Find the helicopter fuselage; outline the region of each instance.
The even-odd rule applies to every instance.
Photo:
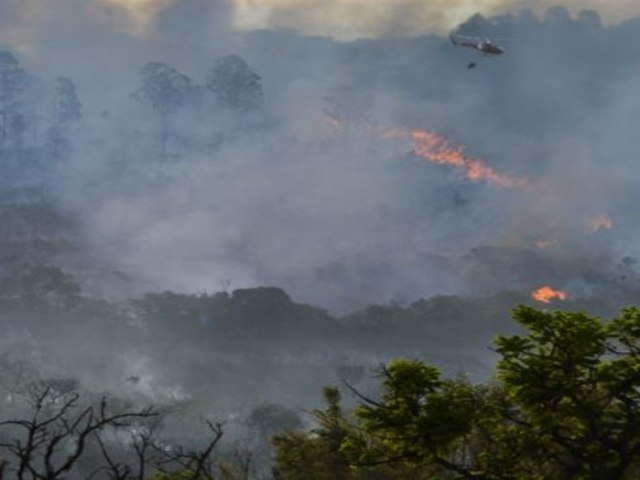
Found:
[[[481,41],[476,44],[475,48],[485,55],[500,55],[504,53],[504,49],[501,47],[489,41]]]
[[[474,49],[485,55],[500,55],[505,53],[505,49],[501,46],[498,45],[491,40],[472,37],[464,37],[451,34],[450,37],[452,43],[456,46],[466,47]]]

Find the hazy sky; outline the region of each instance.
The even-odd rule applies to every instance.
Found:
[[[493,14],[528,7],[540,13],[550,6],[562,5],[574,12],[584,9],[598,9],[607,23],[615,23],[640,13],[640,3],[635,0],[474,0],[274,0],[234,0],[237,24],[246,27],[280,26],[291,27],[310,33],[348,38],[388,33],[399,34],[415,34],[429,32],[444,33],[475,13]]]
[[[306,33],[335,36],[341,38],[352,38],[360,36],[374,36],[382,33],[411,34],[430,32],[444,33],[476,12],[491,14],[528,7],[540,12],[552,5],[562,5],[574,12],[584,9],[597,9],[608,23],[615,23],[630,17],[640,15],[640,3],[634,0],[374,0],[230,0],[233,5],[235,23],[242,28],[287,27],[295,28]],[[108,3],[113,3],[125,6],[141,21],[158,7],[167,4],[169,0],[102,0]]]
[[[640,3],[635,0],[374,0],[229,0],[233,5],[237,25],[247,28],[276,26],[293,27],[307,32],[344,37],[375,35],[391,23],[411,33],[430,31],[442,32],[449,29],[477,12],[490,14],[523,8],[531,8],[539,12],[551,6],[562,5],[574,12],[584,9],[597,9],[603,16],[606,22],[615,23],[640,13]],[[158,7],[168,4],[170,0],[101,0],[105,2],[124,6],[141,21]]]
[[[113,29],[143,35],[156,14],[178,4],[228,4],[220,11],[230,12],[233,24],[239,29],[269,28],[276,27],[292,28],[307,34],[329,36],[345,40],[363,37],[373,37],[383,35],[403,36],[430,33],[444,34],[477,12],[489,15],[529,8],[541,15],[548,6],[563,5],[574,14],[583,9],[597,9],[606,24],[614,24],[629,18],[640,15],[640,2],[635,0],[274,0],[192,0],[185,2],[169,0],[67,0],[56,6],[68,10],[69,5],[73,6],[72,18],[81,12],[87,18],[108,23]],[[0,39],[15,46],[25,48],[39,27],[53,15],[60,17],[59,8],[52,10],[47,0],[0,0],[0,17],[12,20],[4,25]]]

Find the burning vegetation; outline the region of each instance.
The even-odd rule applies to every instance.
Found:
[[[560,290],[556,290],[549,286],[543,286],[533,291],[530,296],[532,299],[541,303],[548,304],[555,300],[559,300],[564,301],[569,299],[568,294],[565,292]]]
[[[528,179],[501,174],[480,160],[466,156],[464,152],[465,147],[452,145],[448,140],[434,131],[420,129],[402,130],[389,130],[384,134],[384,138],[410,138],[413,143],[413,152],[418,156],[427,161],[438,164],[451,166],[462,170],[466,178],[472,181],[485,181],[502,188],[515,189],[527,189],[532,185]]]
[[[462,171],[467,179],[476,182],[488,182],[501,188],[512,189],[529,189],[533,183],[528,179],[500,173],[479,159],[466,156],[464,146],[456,145],[440,134],[432,130],[425,129],[361,127],[360,130],[367,133],[371,133],[378,138],[388,140],[410,140],[412,144],[412,150],[415,155],[429,162],[456,168]],[[346,119],[333,116],[326,116],[325,121],[332,129],[342,130],[350,124]]]

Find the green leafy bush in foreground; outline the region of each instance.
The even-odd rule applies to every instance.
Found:
[[[275,459],[275,477],[282,480],[399,479],[611,479],[640,478],[640,309],[625,308],[616,319],[606,321],[581,313],[540,311],[529,307],[517,307],[512,315],[526,330],[526,334],[498,337],[494,348],[500,356],[494,382],[475,386],[463,380],[444,380],[436,369],[417,360],[401,359],[388,363],[381,373],[381,392],[378,398],[368,398],[356,392],[360,405],[352,412],[345,412],[340,405],[340,392],[334,388],[325,388],[326,409],[314,411],[316,427],[309,432],[290,432],[274,437]]]

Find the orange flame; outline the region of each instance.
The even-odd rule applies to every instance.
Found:
[[[613,221],[608,216],[604,214],[600,214],[591,218],[587,221],[587,230],[589,234],[594,234],[600,231],[613,228]]]
[[[464,155],[464,147],[451,145],[449,141],[435,132],[427,130],[417,129],[408,130],[400,129],[387,129],[382,132],[382,137],[391,139],[402,138],[408,138],[412,140],[414,153],[425,160],[438,164],[456,167],[464,171],[466,178],[473,181],[487,181],[499,187],[525,189],[531,187],[530,180],[501,174],[478,159],[470,158]]]
[[[410,139],[413,144],[413,152],[418,156],[430,162],[438,164],[452,166],[463,170],[466,178],[473,181],[487,181],[502,188],[519,189],[527,189],[531,187],[531,183],[528,179],[510,176],[499,173],[478,159],[466,157],[464,153],[464,146],[454,146],[445,138],[434,131],[419,129],[389,128],[382,128],[371,126],[363,129],[370,131],[384,139]],[[329,115],[326,121],[333,128],[344,128],[346,120]]]
[[[568,299],[568,295],[565,291],[556,290],[549,286],[544,286],[533,291],[530,295],[532,299],[542,303],[549,304],[552,300],[556,299],[564,301]]]

